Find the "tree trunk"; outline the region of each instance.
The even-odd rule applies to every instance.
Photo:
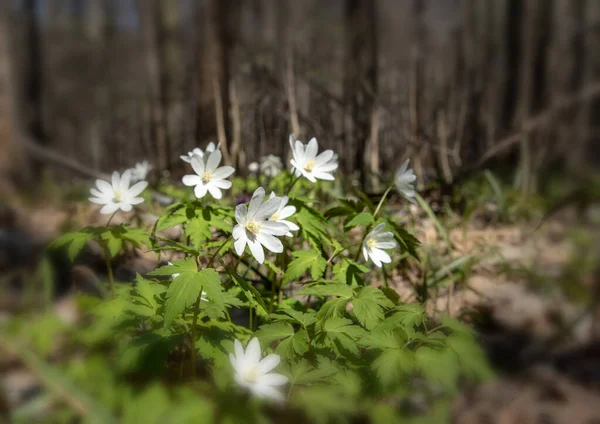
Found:
[[[354,146],[354,156],[353,169],[361,172],[361,187],[366,190],[367,174],[379,173],[379,169],[370,169],[374,164],[378,166],[378,160],[366,161],[367,143],[371,140],[370,150],[374,156],[378,154],[377,136],[372,136],[371,131],[372,124],[378,122],[374,112],[378,90],[378,55],[376,7],[376,0],[345,0],[345,34],[346,66],[345,103],[351,119],[349,123],[350,129],[346,131],[347,141]]]

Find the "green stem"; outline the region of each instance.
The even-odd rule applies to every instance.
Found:
[[[253,309],[250,305],[249,310],[249,327],[252,332],[253,329]]]
[[[113,213],[109,218],[107,222],[106,227],[108,228],[112,220],[118,211],[118,210],[114,212]]]
[[[294,186],[300,179],[303,176],[299,175],[301,176],[296,177],[292,182],[286,191],[285,195],[287,196],[291,191],[291,190]]]
[[[111,265],[110,254],[107,243],[103,241],[104,242],[101,242],[103,249],[105,258],[105,262],[107,270],[107,274],[109,282],[111,293],[112,298],[116,297],[115,296],[115,283],[112,269]]]
[[[197,326],[198,318],[200,310],[200,305],[202,294],[202,289],[197,297],[194,305],[193,314],[192,326],[190,330],[191,346],[191,366],[192,376],[196,379],[196,366],[197,358],[195,346],[195,343],[197,339]],[[212,256],[209,261],[205,269],[210,267],[213,263],[215,258],[228,241],[229,241],[230,237],[228,237],[218,248]]]
[[[391,185],[390,185],[384,193],[378,204],[375,211],[373,215],[373,218],[375,218],[379,212],[387,196],[391,190],[394,186],[393,184]]]
[[[382,263],[383,282],[383,287],[388,287],[388,281],[386,272],[385,267]]]

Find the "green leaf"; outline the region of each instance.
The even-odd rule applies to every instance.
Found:
[[[68,257],[72,263],[76,257],[85,245],[87,241],[93,240],[94,236],[92,233],[81,231],[76,232],[72,232],[64,234],[56,239],[52,244],[53,247],[61,247],[68,244],[68,251],[67,249]]]
[[[255,334],[259,339],[262,343],[269,345],[275,341],[287,338],[293,336],[295,333],[293,328],[291,324],[281,321],[276,321],[278,322],[268,324],[264,324],[260,326],[258,331]]]
[[[344,334],[349,336],[354,339],[364,334],[364,330],[358,326],[353,324],[352,320],[345,318],[332,318],[324,322],[323,329],[329,334]]]
[[[197,265],[194,259],[191,258],[187,258],[183,260],[174,261],[172,265],[166,265],[158,268],[148,273],[148,275],[155,276],[171,276],[176,273],[195,272],[197,271]]]
[[[425,346],[418,348],[415,354],[415,364],[422,374],[430,380],[438,382],[444,386],[447,390],[456,390],[456,384],[459,374],[458,358],[453,350],[449,349],[436,349]]]
[[[371,213],[365,212],[363,212],[356,215],[349,221],[345,224],[345,228],[351,228],[357,226],[366,226],[371,224],[375,221]]]
[[[190,242],[194,248],[198,249],[202,244],[205,241],[211,237],[210,222],[205,220],[202,214],[199,214],[198,216],[189,221],[185,229],[185,234],[190,238]]]
[[[158,306],[158,303],[155,297],[161,294],[166,290],[164,286],[147,279],[143,278],[140,274],[136,274],[136,290],[140,297],[151,307],[155,310]]]
[[[406,253],[407,252],[416,259],[418,260],[417,248],[420,244],[419,240],[415,236],[410,233],[403,227],[395,222],[390,218],[385,219],[390,226],[391,230],[394,234],[396,240]]]
[[[374,328],[377,324],[383,320],[384,316],[383,308],[391,308],[394,306],[380,290],[374,287],[369,286],[358,289],[357,296],[352,300],[354,314],[359,321],[366,329],[370,330]]]
[[[243,290],[245,297],[251,302],[253,301],[262,308],[265,313],[268,313],[268,309],[260,293],[255,287],[246,281],[246,280],[231,272],[228,272],[229,275],[234,283]]]
[[[158,220],[155,227],[155,232],[159,232],[171,227],[185,223],[189,220],[193,213],[193,209],[190,208],[190,214],[184,204],[177,204],[173,209],[169,210],[167,214],[162,215]]]
[[[338,282],[342,284],[353,285],[362,285],[363,281],[360,274],[365,273],[370,271],[370,269],[356,262],[349,258],[343,258],[342,261],[334,265],[333,271],[334,275],[333,279]]]
[[[327,319],[334,317],[342,317],[344,314],[346,306],[350,300],[349,296],[348,298],[343,297],[331,300],[322,305],[320,309],[317,313],[316,318],[320,320]]]
[[[164,323],[165,327],[170,325],[173,319],[183,312],[186,308],[194,304],[204,289],[210,302],[219,304],[224,307],[220,294],[222,290],[218,274],[214,269],[204,269],[197,273],[188,271],[182,272],[173,281],[167,290],[166,295]]]
[[[403,348],[404,342],[400,337],[391,330],[387,330],[379,331],[375,330],[365,334],[360,340],[359,343],[362,346],[369,349],[399,349]]]
[[[281,341],[275,350],[275,352],[287,358],[295,358],[303,355],[308,352],[308,348],[307,335],[306,330],[301,329],[293,335],[282,340]]]
[[[298,294],[316,296],[325,297],[332,296],[336,296],[345,298],[349,298],[353,296],[353,291],[351,287],[343,284],[328,283],[326,284],[313,284],[309,285],[298,292]]]
[[[101,238],[107,247],[111,257],[115,257],[119,253],[123,246],[123,241],[120,237],[120,235],[116,232],[111,231],[107,231],[102,234]]]
[[[414,367],[414,357],[411,351],[407,349],[387,349],[373,362],[372,367],[376,373],[381,384],[385,387],[391,387],[399,385],[402,381],[402,378],[410,373]]]
[[[295,259],[291,261],[286,270],[283,281],[283,286],[293,280],[297,279],[301,276],[310,268],[311,277],[315,280],[321,277],[326,266],[326,261],[316,249],[292,252]]]

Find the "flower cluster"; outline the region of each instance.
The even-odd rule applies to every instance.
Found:
[[[296,206],[290,205],[288,196],[278,196],[272,191],[267,199],[264,187],[259,187],[254,192],[248,204],[238,204],[235,209],[235,224],[232,231],[234,251],[241,257],[247,246],[258,263],[262,264],[265,260],[265,252],[282,253],[285,247],[279,237],[293,237],[292,231],[299,231],[299,226],[289,220],[296,212]],[[234,341],[234,354],[229,355],[237,383],[255,396],[281,401],[285,398],[276,387],[287,384],[287,377],[271,372],[280,362],[280,356],[271,353],[261,360],[261,348],[257,338],[253,338],[245,350],[239,340]],[[139,196],[147,186],[146,178],[152,168],[147,160],[120,174],[116,171],[112,174],[111,181],[97,180],[89,199],[93,203],[103,205],[99,212],[105,214],[112,214],[119,210],[127,212],[145,200]],[[194,173],[183,176],[182,182],[185,186],[192,187],[197,198],[204,198],[208,192],[214,199],[222,199],[224,190],[230,189],[233,183],[227,179],[236,171],[232,166],[221,166],[222,155],[218,144],[210,142],[204,151],[197,147],[180,158],[189,163]],[[290,161],[293,173],[298,179],[303,177],[314,183],[318,180],[334,180],[334,172],[338,167],[338,157],[331,149],[320,152],[317,140],[313,137],[306,145],[292,135],[289,140],[293,157]],[[373,228],[365,237],[361,247],[365,261],[371,261],[379,268],[393,260],[387,250],[396,248],[397,244],[393,232],[385,231],[386,223],[381,223]],[[416,195],[414,184],[416,178],[406,159],[395,175],[394,182],[399,192],[409,201],[414,202]],[[270,178],[279,174],[283,167],[281,159],[273,155],[262,157],[260,165],[255,162],[249,165],[250,172],[261,172]],[[206,291],[200,292],[200,301],[209,302]],[[174,273],[171,278],[177,279],[180,274]],[[294,180],[287,191],[294,185]]]

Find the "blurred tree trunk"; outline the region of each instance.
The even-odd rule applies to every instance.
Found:
[[[350,130],[346,129],[347,145],[354,145],[354,154],[353,169],[361,172],[361,187],[366,190],[367,174],[379,173],[379,169],[372,169],[373,162],[378,168],[378,160],[372,161],[366,159],[367,143],[371,139],[370,151],[377,158],[378,151],[377,136],[372,134],[371,128],[373,124],[377,125],[378,119],[375,109],[378,90],[378,53],[376,0],[345,0],[345,18],[344,22],[346,61],[346,71],[344,92],[346,105],[349,109],[350,120],[349,124]]]
[[[417,177],[417,188],[422,189],[424,185],[424,174],[423,157],[426,146],[422,137],[423,118],[422,116],[424,83],[423,85],[425,30],[424,20],[425,8],[426,6],[424,0],[414,0],[411,7],[414,23],[413,35],[410,58],[410,70],[409,97],[410,105],[409,109],[410,113],[410,122],[412,143],[414,147],[409,150],[413,160],[415,173]],[[463,61],[458,60],[459,67]]]
[[[145,42],[149,90],[150,95],[149,102],[151,113],[151,128],[156,147],[156,160],[159,170],[170,169],[171,165],[170,159],[171,153],[169,134],[167,126],[166,93],[163,65],[161,58],[162,54],[161,50],[163,46],[165,36],[161,22],[162,14],[160,0],[141,0],[140,3]]]
[[[210,10],[209,15],[211,19],[208,23],[209,29],[209,36],[208,40],[212,65],[212,86],[214,95],[217,133],[225,163],[236,165],[237,159],[230,156],[229,144],[232,140],[231,110],[230,87],[232,76],[231,59],[235,38],[234,26],[237,22],[236,3],[232,0],[211,0],[209,6]]]
[[[23,111],[23,117],[22,121],[24,125],[25,134],[32,137],[34,141],[44,145],[49,143],[44,127],[43,120],[43,75],[41,38],[39,21],[36,14],[38,7],[38,0],[25,0],[23,3],[25,14],[25,40],[26,51],[20,71],[23,91],[17,94],[17,99],[22,99],[22,105],[18,105],[18,110]],[[32,163],[34,175],[40,176],[43,165],[40,161],[36,160]]]
[[[19,125],[15,101],[15,81],[13,77],[13,72],[11,56],[12,56],[9,46],[9,37],[11,33],[10,20],[10,14],[8,2],[0,2],[0,152],[0,194],[7,194],[14,190],[14,185],[27,184],[31,172],[18,142],[19,138]]]

